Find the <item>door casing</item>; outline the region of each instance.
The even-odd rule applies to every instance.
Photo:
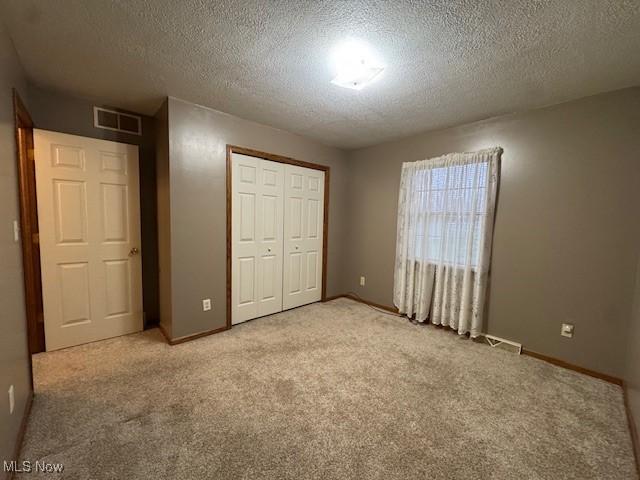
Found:
[[[41,287],[39,250],[34,243],[33,233],[37,233],[37,206],[35,202],[35,173],[29,152],[33,147],[33,133],[34,123],[26,107],[20,97],[16,89],[13,90],[14,124],[15,134],[19,200],[21,244],[25,303],[27,342],[31,394],[34,389],[32,354],[41,352],[45,350],[44,324],[37,319],[42,319],[42,291]]]
[[[322,288],[321,301],[325,301],[326,297],[328,250],[328,235],[330,184],[330,166],[297,160],[292,158],[234,145],[227,145],[226,166],[226,238],[227,260],[226,271],[227,275],[226,302],[226,318],[227,328],[231,328],[232,314],[232,184],[232,154],[237,153],[285,164],[293,165],[316,170],[324,171],[324,195],[323,228],[322,279]]]

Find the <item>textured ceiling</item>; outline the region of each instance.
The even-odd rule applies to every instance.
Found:
[[[218,1],[132,0],[121,1],[75,0],[0,0],[0,17],[6,24],[30,80],[37,85],[152,115],[167,94],[249,119],[315,138],[327,144],[349,149],[369,145],[423,131],[565,101],[601,92],[640,84],[640,0],[538,1],[528,0],[384,1],[222,0]],[[360,92],[331,85],[330,51],[349,36],[369,42],[387,65],[382,78]]]

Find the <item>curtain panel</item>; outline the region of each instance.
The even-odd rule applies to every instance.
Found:
[[[448,326],[463,334],[469,333],[474,338],[482,333],[483,315],[487,288],[502,148],[498,147],[471,153],[454,153],[427,160],[403,163],[398,206],[396,254],[394,281],[394,303],[400,312],[422,323],[428,319],[434,324]]]

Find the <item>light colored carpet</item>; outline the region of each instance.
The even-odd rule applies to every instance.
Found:
[[[64,463],[64,478],[77,479],[448,479],[635,479],[636,475],[621,391],[619,387],[529,358],[474,343],[449,332],[384,315],[345,298],[324,304],[316,304],[245,323],[227,332],[170,348],[156,330],[35,356],[36,396],[22,452],[22,459]],[[57,478],[49,473],[40,478]]]

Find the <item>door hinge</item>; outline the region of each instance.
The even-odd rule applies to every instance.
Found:
[[[35,160],[34,149],[32,148],[28,148],[27,151],[27,157],[29,161],[34,162]]]
[[[39,233],[33,233],[32,236],[32,243],[35,244],[39,244]]]

